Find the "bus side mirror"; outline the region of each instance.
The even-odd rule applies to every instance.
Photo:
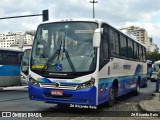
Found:
[[[95,30],[93,36],[93,47],[98,48],[100,47],[101,39],[101,34],[103,34],[103,28],[99,28]]]

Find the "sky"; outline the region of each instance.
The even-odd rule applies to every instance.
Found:
[[[147,31],[148,35],[148,36],[153,38],[153,42],[158,45],[159,49],[160,47],[160,0],[94,0],[99,2],[95,4],[95,18],[104,20],[108,23],[117,28],[129,27],[130,25],[137,26],[143,28]],[[93,5],[88,1],[93,1],[91,0],[3,0],[0,4],[0,18],[8,17],[25,15],[42,14],[42,10],[48,9],[49,11],[49,19],[50,21],[55,19],[70,18],[93,18]],[[10,19],[1,19],[0,26],[0,32],[15,32],[31,30],[36,30],[37,26],[42,22],[42,18],[41,16],[37,16],[35,17],[22,18]]]

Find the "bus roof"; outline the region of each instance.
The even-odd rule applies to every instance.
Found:
[[[4,48],[0,48],[0,52],[1,50],[5,51],[9,51],[20,52],[24,52],[21,50],[12,49]]]
[[[113,25],[108,24],[105,20],[101,19],[97,19],[83,18],[66,18],[62,19],[55,19],[52,21],[46,21],[40,24],[52,23],[55,22],[72,22],[70,21],[75,22],[73,21],[77,22],[75,21],[86,22],[95,22],[101,25],[103,23],[104,23],[115,29],[121,33],[134,40],[138,43],[145,47],[145,45],[144,45],[137,40],[136,36],[134,36],[134,35],[127,32],[125,32],[112,26]]]

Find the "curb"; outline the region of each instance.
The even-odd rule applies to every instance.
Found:
[[[141,101],[138,103],[138,107],[139,107],[141,111],[146,112],[147,112],[149,111],[145,109],[143,105],[143,101]]]
[[[140,111],[147,112],[156,112],[160,113],[160,106],[159,108],[160,104],[160,101],[158,100],[142,100],[144,101],[140,101],[138,105],[140,106],[138,107],[142,110]]]

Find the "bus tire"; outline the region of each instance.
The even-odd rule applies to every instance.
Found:
[[[145,89],[148,85],[147,84],[147,81],[144,86]]]
[[[108,103],[107,101],[107,106],[113,106],[114,103],[116,98],[115,95],[115,88],[113,86],[110,90],[110,95]]]
[[[146,88],[147,86],[147,80],[144,85],[143,84],[142,88]]]
[[[134,92],[135,97],[136,96],[139,95],[140,91],[140,80],[138,80],[135,91]]]

